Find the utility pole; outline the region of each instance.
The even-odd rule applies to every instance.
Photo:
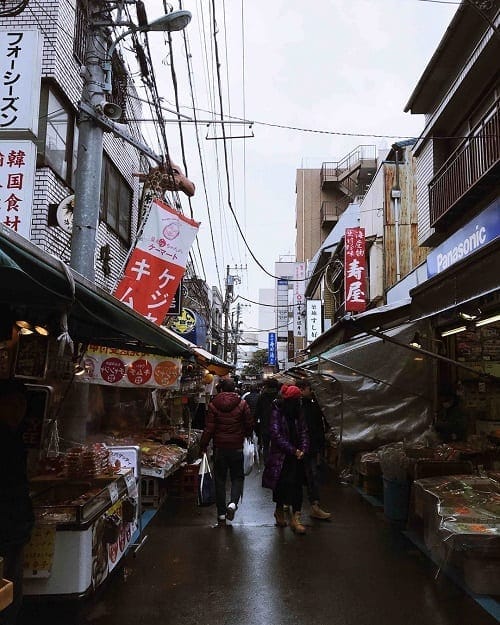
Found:
[[[239,332],[240,318],[241,308],[241,304],[238,302],[236,310],[236,322],[234,328],[234,342],[233,363],[235,368],[238,360],[237,348],[238,350]]]
[[[97,230],[99,217],[103,140],[104,130],[89,113],[81,112],[79,127],[78,156],[75,185],[75,204],[74,208],[70,266],[92,282],[96,279],[94,262]],[[93,25],[94,17],[103,7],[99,0],[88,0],[88,12],[91,21],[87,36],[84,73],[85,82],[81,102],[97,108],[104,100],[104,75],[103,64],[108,44],[101,28]]]
[[[247,269],[247,267],[242,265],[233,267],[228,266],[227,264],[226,271],[225,295],[223,308],[224,316],[224,331],[223,354],[223,359],[227,362],[229,350],[229,322],[230,306],[233,300],[234,284],[242,282],[238,275],[232,275],[230,271],[240,272]]]

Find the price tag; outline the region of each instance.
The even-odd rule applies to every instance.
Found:
[[[108,490],[111,500],[112,504],[116,503],[119,499],[119,495],[118,488],[115,482],[112,482],[112,483],[108,485]]]
[[[124,476],[127,488],[128,493],[130,497],[135,498],[137,497],[138,493],[137,485],[134,474],[131,471]]]

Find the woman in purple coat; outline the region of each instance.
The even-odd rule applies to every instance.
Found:
[[[284,505],[289,506],[290,512],[290,525],[293,531],[298,534],[305,534],[305,528],[301,522],[301,511],[305,476],[303,458],[308,451],[309,443],[307,428],[302,412],[300,399],[301,393],[297,387],[284,385],[281,389],[281,399],[276,400],[273,406],[270,423],[270,434],[271,442],[270,451],[263,474],[262,483],[263,487],[273,489],[273,500],[276,504],[275,517],[277,526],[284,528],[287,524],[284,511]]]

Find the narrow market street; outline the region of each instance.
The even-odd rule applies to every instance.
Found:
[[[206,625],[372,625],[379,623],[418,625],[492,625],[498,621],[443,573],[435,579],[437,566],[402,534],[402,526],[388,522],[381,507],[374,506],[350,485],[340,484],[331,478],[323,487],[323,506],[334,513],[332,522],[313,521],[303,514],[307,527],[307,536],[295,536],[290,529],[275,528],[270,491],[260,488],[261,472],[255,472],[247,478],[244,498],[233,523],[225,528],[214,528],[214,508],[197,508],[193,498],[170,499],[146,528],[147,540],[135,556],[130,555],[95,597],[83,603],[75,610],[52,601],[44,606],[35,604],[25,609],[21,625],[33,625],[41,621],[53,625],[193,625],[199,623]],[[497,616],[500,603],[486,597]]]

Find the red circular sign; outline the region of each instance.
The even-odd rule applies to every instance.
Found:
[[[138,359],[131,364],[127,369],[127,376],[130,382],[136,385],[140,385],[144,384],[149,381],[152,376],[153,372],[152,366],[148,360],[142,359]]]
[[[118,358],[113,357],[107,359],[102,362],[100,370],[101,376],[106,382],[111,383],[115,383],[121,380],[125,374],[125,364]]]

